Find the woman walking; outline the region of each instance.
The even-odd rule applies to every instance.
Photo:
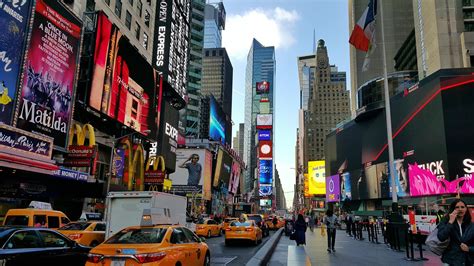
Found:
[[[450,239],[449,245],[443,253],[441,259],[444,265],[473,265],[473,262],[470,257],[469,252],[470,249],[474,249],[474,229],[471,223],[471,216],[466,204],[462,199],[455,199],[450,205],[448,214],[442,219],[438,226],[438,240],[443,241]]]
[[[307,229],[306,223],[304,218],[302,214],[299,214],[296,222],[294,227],[295,229],[295,239],[297,246],[306,244],[305,239],[305,233]]]
[[[330,253],[335,251],[335,243],[336,231],[336,227],[338,223],[336,215],[334,215],[332,210],[328,209],[326,212],[326,216],[324,218],[324,224],[326,225],[327,229],[328,249],[326,250]]]

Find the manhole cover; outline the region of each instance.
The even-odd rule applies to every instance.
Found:
[[[231,262],[232,261],[238,257],[211,257],[211,265],[217,266],[224,265],[224,266]]]

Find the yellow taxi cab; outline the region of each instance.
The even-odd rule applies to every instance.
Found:
[[[39,227],[43,227],[47,228],[56,229],[70,222],[70,220],[63,212],[59,211],[53,210],[51,204],[44,202],[32,201],[28,208],[18,209],[9,209],[6,214],[3,223],[4,226],[18,226]]]
[[[283,218],[281,217],[277,217],[277,222],[275,226],[273,223],[273,217],[269,218],[265,221],[265,222],[269,229],[272,230],[277,230],[285,226],[285,222]]]
[[[206,219],[201,223],[196,224],[196,231],[195,233],[199,236],[204,236],[208,238],[212,236],[220,236],[222,231],[222,226],[212,219]]]
[[[265,222],[263,215],[259,214],[242,214],[241,217],[245,220],[253,220],[256,224],[262,231],[264,237],[267,236],[269,236],[269,228]]]
[[[222,231],[226,232],[225,231],[229,226],[232,221],[237,221],[240,219],[233,217],[229,217],[225,218],[222,224]]]
[[[83,245],[88,246],[94,247],[103,242],[105,237],[105,229],[106,227],[105,222],[93,221],[85,222],[72,222],[58,229],[57,230],[64,235],[77,242]]]
[[[149,225],[147,226],[134,226],[123,229],[108,239],[103,243],[92,249],[88,255],[87,266],[121,265],[119,266],[136,265],[199,265],[210,266],[210,252],[206,243],[190,230],[185,227],[177,225]]]
[[[263,236],[262,231],[253,220],[241,221],[243,222],[235,221],[231,222],[229,227],[226,229],[225,238],[225,245],[229,245],[231,241],[236,240],[248,240],[252,241],[256,245],[261,243]]]

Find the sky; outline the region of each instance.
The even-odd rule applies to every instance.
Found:
[[[226,24],[223,33],[222,46],[226,48],[233,66],[233,101],[232,105],[233,135],[234,137],[240,123],[244,123],[245,89],[245,78],[246,60],[253,38],[257,39],[263,46],[275,46],[276,70],[276,81],[274,85],[276,96],[274,107],[274,118],[276,126],[274,130],[274,160],[280,176],[288,207],[292,206],[295,180],[295,159],[296,131],[298,127],[299,85],[297,63],[297,57],[313,54],[313,30],[316,40],[323,39],[327,47],[330,64],[335,64],[342,71],[347,72],[347,89],[350,90],[350,86],[348,6],[347,0],[223,0],[226,11]]]

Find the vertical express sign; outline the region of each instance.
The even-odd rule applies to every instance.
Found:
[[[189,54],[189,40],[190,28],[189,24],[190,16],[190,0],[157,0],[157,18],[155,21],[155,31],[153,53],[153,65],[171,86],[183,99],[186,93],[187,75],[188,60]]]

